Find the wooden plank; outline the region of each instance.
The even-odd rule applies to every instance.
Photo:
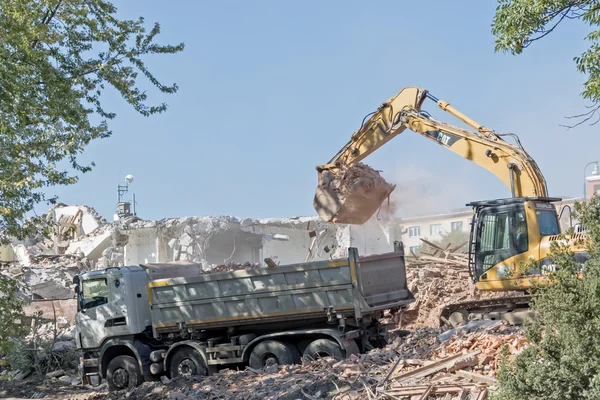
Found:
[[[429,396],[430,395],[434,388],[433,384],[432,386],[431,384],[427,389],[421,396],[419,399],[420,400],[426,400]]]
[[[421,256],[420,259],[425,260],[436,262],[438,262],[442,264],[453,264],[462,266],[466,266],[468,264],[466,261],[449,259],[430,256]]]
[[[440,395],[447,394],[460,394],[464,392],[466,397],[470,389],[474,389],[477,387],[472,384],[468,384],[464,385],[436,385],[430,394]],[[408,396],[415,396],[422,395],[430,386],[422,385],[424,386],[410,386],[396,389],[392,389],[385,392],[391,395],[399,397]]]
[[[396,377],[395,376],[394,383],[399,383],[407,380],[413,378],[422,378],[437,372],[446,368],[449,366],[454,364],[454,362],[463,358],[467,358],[472,357],[481,353],[481,350],[476,350],[466,354],[458,354],[448,357],[425,366],[416,368],[413,370]]]
[[[498,385],[498,381],[494,378],[487,376],[471,372],[461,370],[457,371],[456,370],[456,375],[466,378],[493,386],[497,386]]]
[[[488,398],[488,389],[483,389],[477,396],[475,400],[487,400]]]

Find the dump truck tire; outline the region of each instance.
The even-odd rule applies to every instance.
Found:
[[[197,350],[187,346],[184,346],[176,351],[171,358],[169,365],[169,370],[170,378],[172,379],[179,376],[204,376],[208,375],[208,370],[202,357]]]
[[[303,358],[308,361],[316,360],[316,359],[324,357],[332,357],[337,360],[341,360],[345,358],[341,348],[338,343],[332,340],[328,339],[317,339],[310,343],[305,349],[303,354]]]
[[[256,345],[250,354],[249,365],[255,369],[261,369],[266,366],[274,364],[283,365],[295,364],[300,362],[300,356],[296,347],[290,344],[274,340],[266,340]]]
[[[107,373],[106,378],[109,391],[130,390],[142,384],[144,380],[138,364],[134,357],[123,355],[117,357],[110,361],[107,367]]]

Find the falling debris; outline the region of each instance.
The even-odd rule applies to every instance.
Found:
[[[349,167],[343,167],[338,169],[326,170],[321,173],[320,180],[314,199],[313,205],[318,214],[323,221],[345,224],[362,224],[371,218],[394,189],[395,185],[390,184],[381,176],[379,172],[362,163],[357,163]]]

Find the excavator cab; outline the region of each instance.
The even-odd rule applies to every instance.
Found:
[[[517,197],[513,198],[474,202],[467,204],[474,208],[474,216],[471,223],[469,271],[474,282],[478,288],[485,290],[510,290],[511,272],[518,268],[521,262],[526,262],[531,258],[540,259],[544,252],[549,251],[548,237],[560,234],[560,227],[556,209],[553,203],[562,200],[558,198],[537,197],[533,198]],[[528,271],[526,275],[539,275],[541,271]]]

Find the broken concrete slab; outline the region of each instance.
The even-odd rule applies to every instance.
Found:
[[[68,254],[77,254],[82,253],[87,259],[97,260],[102,257],[103,251],[107,249],[111,244],[111,237],[112,233],[109,229],[97,235],[89,236],[77,241],[71,242],[65,253]]]
[[[480,329],[489,328],[502,325],[502,321],[492,320],[476,320],[468,323],[462,326],[447,331],[438,336],[438,341],[443,342],[460,333],[465,333],[474,332]]]
[[[74,292],[57,282],[52,280],[48,280],[48,281],[34,285],[31,288],[32,293],[39,299],[48,300],[63,300],[72,299],[74,296]]]

